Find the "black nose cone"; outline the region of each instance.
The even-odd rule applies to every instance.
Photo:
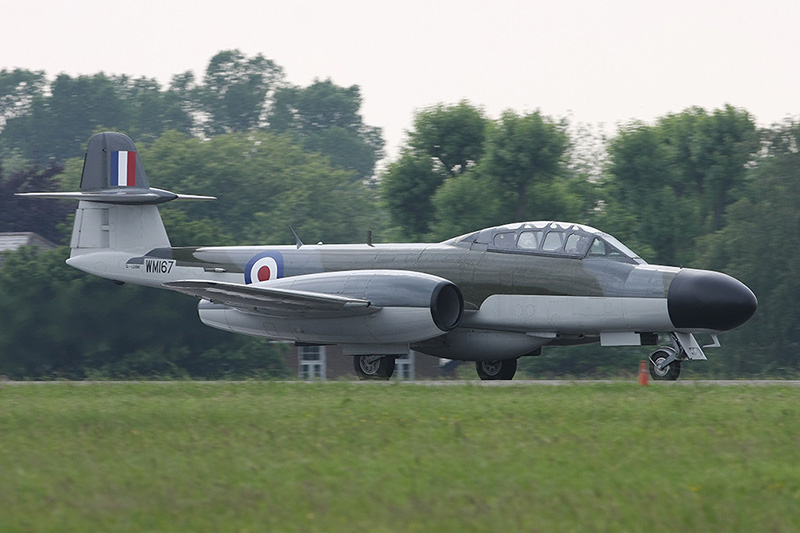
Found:
[[[677,329],[703,329],[721,331],[732,329],[744,323],[756,312],[757,300],[753,293],[747,286],[730,276],[718,272],[692,269],[682,269],[672,281],[668,291],[668,308],[670,319]]]

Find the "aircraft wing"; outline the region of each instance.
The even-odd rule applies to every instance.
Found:
[[[379,311],[381,307],[372,305],[370,301],[362,299],[308,291],[271,287],[247,285],[233,283],[198,280],[184,280],[163,283],[163,287],[234,308],[244,312],[289,318],[294,317],[345,317],[369,314]]]

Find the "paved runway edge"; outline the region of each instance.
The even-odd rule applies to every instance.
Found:
[[[5,386],[44,385],[104,385],[137,384],[169,385],[180,384],[218,385],[227,384],[297,384],[318,385],[339,384],[343,383],[370,386],[486,386],[490,387],[525,386],[575,386],[601,384],[638,384],[635,379],[595,380],[514,380],[508,381],[498,380],[494,381],[466,380],[427,380],[391,381],[336,381],[258,381],[254,380],[216,381],[161,381],[133,380],[129,381],[111,380],[80,380],[74,381],[64,380],[42,381],[0,381],[0,388]],[[800,380],[680,380],[676,381],[650,381],[650,386],[774,386],[800,387]]]

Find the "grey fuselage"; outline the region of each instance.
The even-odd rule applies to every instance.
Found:
[[[339,331],[348,329],[347,323],[317,322],[310,327],[294,327],[292,320],[274,317],[266,321],[254,315],[229,311],[223,319],[203,319],[210,325],[248,334],[301,342],[344,345],[346,353],[400,353],[410,345],[419,351],[443,357],[470,360],[510,358],[533,353],[546,344],[576,344],[601,340],[604,345],[639,345],[659,332],[716,332],[729,329],[748,319],[753,310],[738,310],[734,307],[748,307],[749,288],[721,273],[646,264],[612,237],[585,226],[548,222],[502,226],[437,244],[388,244],[158,248],[139,256],[117,256],[109,261],[125,268],[103,267],[105,277],[158,287],[167,282],[190,279],[258,285],[258,261],[265,261],[268,282],[313,274],[358,271],[404,271],[434,275],[454,283],[464,296],[464,318],[455,330],[401,345],[380,342],[381,335],[350,337]],[[498,234],[508,235],[511,242],[521,244],[521,234],[532,227],[541,232],[560,232],[561,248],[543,251],[544,236],[540,235],[538,249],[498,243]],[[70,260],[72,265],[97,274],[98,254],[91,254],[92,265],[82,265],[81,255]],[[567,236],[587,237],[581,250],[566,251]],[[718,302],[712,297],[721,289],[735,294]],[[211,306],[201,304],[201,316],[210,314]],[[676,278],[683,280],[678,291],[671,289]],[[597,254],[593,239],[603,241]],[[393,286],[385,286],[384,292],[394,291]]]

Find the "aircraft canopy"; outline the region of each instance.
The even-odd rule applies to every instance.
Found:
[[[468,247],[475,245],[485,245],[488,251],[537,255],[551,255],[578,258],[605,258],[617,261],[642,264],[645,262],[621,242],[612,236],[589,226],[570,223],[543,221],[537,221],[505,225],[489,228],[457,237],[444,242],[450,245]]]

